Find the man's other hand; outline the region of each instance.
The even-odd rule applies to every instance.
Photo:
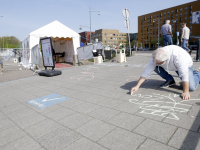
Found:
[[[183,94],[181,95],[183,100],[187,100],[190,99],[190,93],[188,92],[183,92],[185,93],[181,93]]]

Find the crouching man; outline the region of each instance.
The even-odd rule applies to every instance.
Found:
[[[154,71],[164,79],[167,81],[160,85],[161,88],[165,88],[176,84],[174,78],[166,71],[175,71],[178,75],[182,81],[183,89],[182,97],[185,101],[186,100],[190,99],[190,95],[189,91],[193,91],[196,90],[199,84],[200,80],[200,75],[198,71],[196,70],[193,71],[193,62],[189,54],[182,48],[178,46],[174,45],[171,45],[160,48],[159,48],[153,52],[152,57],[146,69],[145,69],[137,83],[137,85],[131,89],[131,94],[133,94],[138,90],[141,85],[152,73]]]

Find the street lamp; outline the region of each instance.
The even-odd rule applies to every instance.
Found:
[[[158,23],[158,48],[159,46],[159,20],[160,18],[157,19]],[[155,22],[155,19],[152,21]]]
[[[99,12],[98,13],[98,15],[100,15],[100,11],[95,11],[97,10],[93,11],[92,11],[90,7],[89,6],[90,19],[90,27],[87,28],[90,28],[90,44],[91,42],[91,12]],[[80,31],[82,29],[80,26]],[[86,26],[81,26],[84,27],[88,27]]]
[[[4,36],[3,38],[3,50],[4,48]],[[2,16],[0,16],[0,17],[4,17]]]

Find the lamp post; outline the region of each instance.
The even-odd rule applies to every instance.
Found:
[[[80,26],[79,30],[80,29],[81,31],[82,28],[80,27],[85,27],[90,28],[90,44],[91,42],[91,12],[99,12],[98,13],[98,15],[100,15],[100,11],[98,11],[94,10],[96,11],[92,11],[90,7],[89,6],[90,19],[90,27],[84,26]]]
[[[160,21],[159,20],[160,18],[157,19],[158,23],[158,48],[159,46],[159,26],[160,22],[159,24]],[[155,19],[152,21],[155,22]]]
[[[91,42],[91,12],[99,12],[98,13],[98,15],[100,15],[100,11],[95,11],[97,10],[93,11],[91,9],[91,7],[89,7],[90,17],[90,44]]]

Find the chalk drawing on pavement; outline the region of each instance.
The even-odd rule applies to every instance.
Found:
[[[110,67],[108,66],[114,66],[127,67],[146,67],[146,64],[140,64],[136,65],[132,64],[127,64],[113,63],[101,63],[99,64],[95,64],[97,65],[106,66]]]
[[[138,113],[153,115],[154,115],[162,117],[166,117],[166,118],[175,120],[179,120],[178,114],[181,113],[187,113],[190,109],[193,106],[189,104],[185,104],[184,102],[193,101],[200,101],[200,99],[194,99],[178,101],[174,99],[177,97],[179,97],[179,95],[175,94],[170,94],[167,96],[161,94],[157,94],[153,93],[152,95],[145,95],[139,94],[131,95],[135,98],[129,100],[129,102],[140,106],[138,107],[142,110]]]
[[[81,72],[81,74],[79,75],[73,76],[69,78],[72,80],[78,80],[78,81],[82,80],[86,81],[95,79],[94,78],[94,72]]]

